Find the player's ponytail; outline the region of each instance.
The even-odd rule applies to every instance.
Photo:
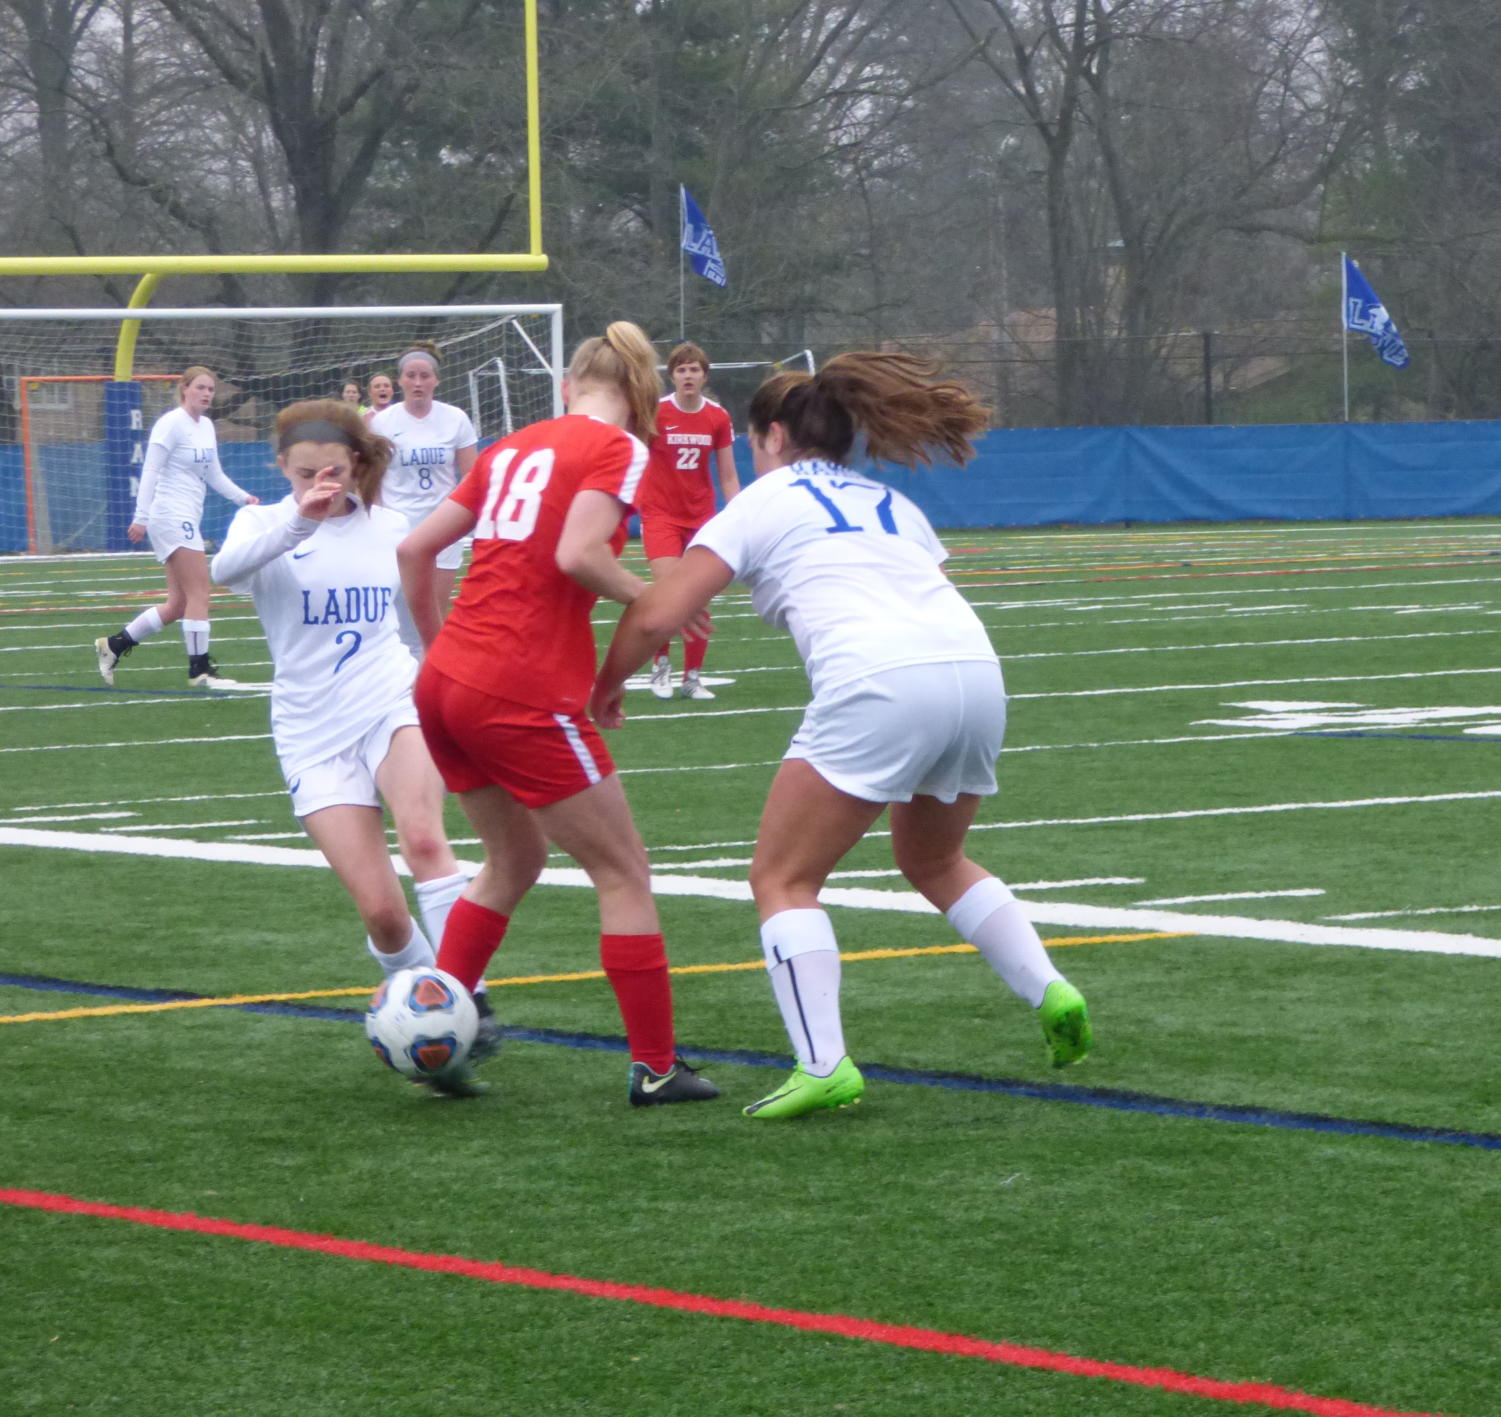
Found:
[[[395,448],[388,439],[371,431],[355,406],[342,400],[318,399],[300,401],[280,410],[275,421],[275,436],[278,455],[283,455],[299,442],[338,443],[350,448],[354,469],[352,480],[356,493],[367,508],[378,501],[382,480]]]
[[[752,431],[763,436],[774,421],[784,426],[793,449],[839,462],[848,459],[857,433],[863,434],[870,457],[907,466],[932,463],[938,455],[961,464],[973,457],[972,438],[989,425],[989,412],[963,384],[940,379],[937,362],[897,352],[858,352],[835,356],[815,376],[785,371],[764,382],[753,399],[748,417]]]
[[[643,441],[650,442],[656,432],[656,416],[661,387],[656,368],[655,352],[645,334],[636,324],[626,321],[614,321],[603,335],[586,339],[576,349],[568,371],[569,380],[575,387],[592,384],[614,386],[624,395],[629,410],[627,429]]]

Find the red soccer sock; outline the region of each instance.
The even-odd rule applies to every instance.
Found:
[[[691,673],[700,670],[705,660],[708,647],[708,638],[699,639],[685,638],[684,645],[684,667],[685,673]]]
[[[451,906],[437,958],[437,967],[459,979],[472,994],[503,939],[509,923],[509,917],[479,905],[464,896]]]
[[[671,659],[672,642],[669,640],[658,647],[654,653],[653,660]]]
[[[601,934],[601,962],[615,994],[625,1027],[631,1059],[644,1063],[659,1075],[670,1071],[674,1063],[675,1047],[671,986],[662,934],[640,935]]]

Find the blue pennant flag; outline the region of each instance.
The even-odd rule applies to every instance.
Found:
[[[689,254],[690,262],[695,272],[721,287],[727,287],[727,275],[714,233],[697,205],[684,186],[680,186],[682,208],[681,249]]]
[[[1346,330],[1366,334],[1381,360],[1396,368],[1405,368],[1410,362],[1409,354],[1389,314],[1369,283],[1352,260],[1346,254],[1344,260],[1344,302],[1343,323]]]

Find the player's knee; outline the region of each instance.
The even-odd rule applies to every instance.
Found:
[[[909,884],[921,894],[930,895],[954,872],[963,866],[967,859],[961,850],[936,855],[920,849],[904,849],[894,846],[893,855],[895,864]]]
[[[388,952],[393,952],[403,947],[411,938],[411,915],[404,899],[382,899],[378,901],[357,902],[367,932],[378,947]]]
[[[441,827],[436,824],[429,826],[425,825],[414,829],[409,826],[403,829],[400,843],[402,855],[417,878],[426,879],[448,873],[450,847]]]

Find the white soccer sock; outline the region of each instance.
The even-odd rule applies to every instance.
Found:
[[[181,625],[185,646],[190,657],[207,654],[210,642],[210,622],[206,620],[194,620],[182,619]]]
[[[370,937],[366,938],[367,949],[388,977],[401,970],[435,965],[435,956],[429,941],[416,921],[411,920],[412,934],[407,944],[400,950],[394,953],[381,952]]]
[[[840,963],[837,942],[827,914],[821,909],[782,910],[761,925],[761,939],[776,1000],[796,1056],[806,1072],[815,1076],[829,1076],[846,1053],[839,1007]]]
[[[140,614],[124,627],[124,631],[132,641],[139,643],[159,633],[164,627],[158,607],[153,606]]]
[[[1040,1005],[1048,984],[1064,978],[1053,966],[1038,934],[1004,883],[990,876],[975,884],[945,913],[957,932],[976,947],[1007,986],[1036,1009]]]
[[[414,891],[423,925],[429,938],[438,941],[441,946],[448,916],[453,906],[460,897],[469,879],[462,872],[448,876],[415,883]],[[480,980],[473,991],[477,996],[486,992],[485,982]]]

